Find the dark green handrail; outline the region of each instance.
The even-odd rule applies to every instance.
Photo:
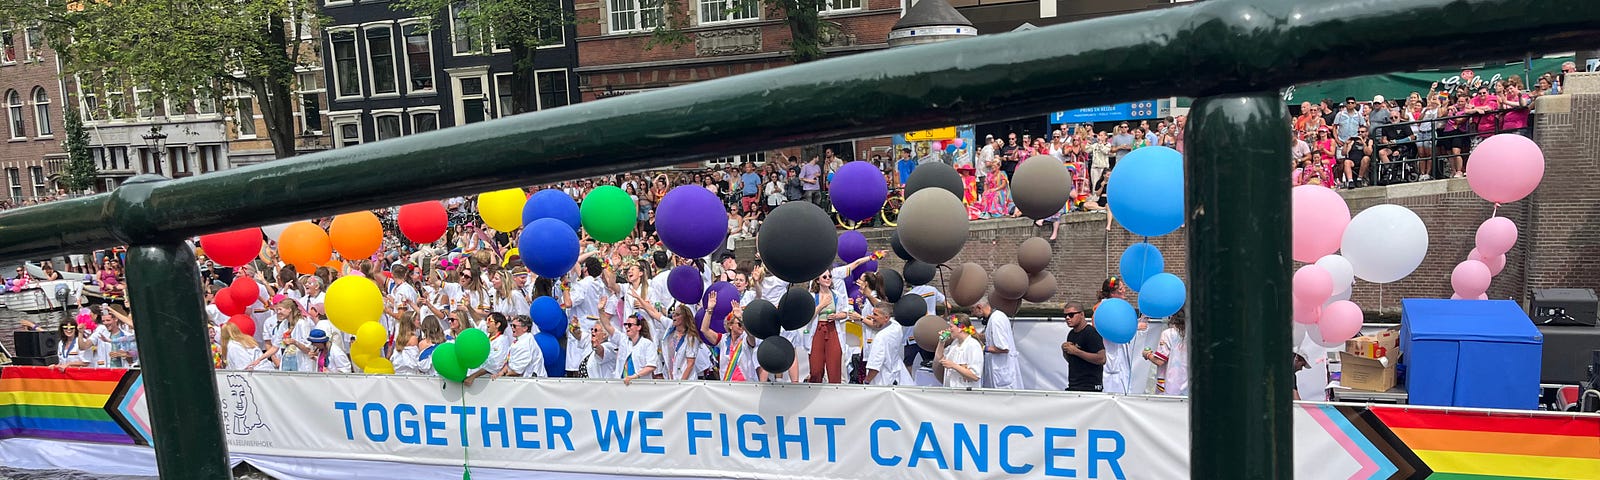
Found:
[[[1193,380],[1191,476],[1197,479],[1281,479],[1293,477],[1288,361],[1288,182],[1280,181],[1288,156],[1287,116],[1273,92],[1295,83],[1585,48],[1600,44],[1600,1],[1596,0],[1212,0],[1193,5],[938,44],[874,52],[544,111],[179,180],[139,176],[113,193],[0,212],[0,261],[128,244],[133,311],[141,325],[165,334],[139,336],[144,369],[162,478],[217,478],[229,475],[216,388],[209,366],[194,257],[180,240],[197,234],[524,185],[681,163],[773,148],[1023,117],[1051,111],[1173,95],[1199,97],[1189,128],[1188,189]]]

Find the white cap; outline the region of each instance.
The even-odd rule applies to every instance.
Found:
[[[1381,95],[1375,95],[1373,98],[1372,102],[1375,103],[1381,103],[1385,101],[1385,98]]]

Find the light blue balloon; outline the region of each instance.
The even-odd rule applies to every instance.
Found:
[[[1170,273],[1161,273],[1151,277],[1146,281],[1138,299],[1140,311],[1149,318],[1163,318],[1168,317],[1180,311],[1186,301],[1186,287],[1180,278]]]
[[[1184,186],[1182,154],[1168,147],[1150,146],[1134,150],[1117,163],[1107,186],[1109,207],[1116,221],[1135,234],[1148,237],[1160,236],[1173,231],[1182,226],[1184,218]]]
[[[1100,303],[1099,307],[1094,312],[1094,326],[1105,341],[1123,344],[1129,343],[1135,336],[1138,326],[1137,314],[1132,305],[1122,299],[1114,298],[1109,298]]]
[[[1163,272],[1165,267],[1164,256],[1156,246],[1142,242],[1130,245],[1123,253],[1119,262],[1119,272],[1123,278],[1124,283],[1133,291],[1140,292],[1142,287],[1149,278]]]

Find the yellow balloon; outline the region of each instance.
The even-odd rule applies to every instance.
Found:
[[[509,232],[521,226],[522,212],[527,199],[526,193],[521,188],[513,188],[480,194],[478,198],[478,208],[480,216],[489,227],[501,232]]]
[[[362,370],[368,374],[379,374],[390,375],[394,374],[394,368],[392,363],[389,359],[380,357],[370,359]]]
[[[379,322],[370,321],[361,325],[356,333],[356,337],[352,344],[352,351],[360,354],[377,355],[381,354],[383,346],[388,342],[388,332]]]
[[[351,359],[357,368],[364,370],[369,363],[373,361],[375,357],[366,353],[359,353],[351,355]]]
[[[359,275],[351,275],[338,278],[327,288],[325,296],[325,312],[331,323],[346,333],[357,334],[361,326],[368,322],[377,322],[381,317],[384,304],[381,292],[371,280]]]

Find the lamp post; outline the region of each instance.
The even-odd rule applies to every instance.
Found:
[[[159,125],[153,125],[148,133],[141,135],[150,151],[153,161],[151,165],[153,171],[147,171],[142,173],[161,174],[162,162],[161,156],[168,136],[162,132]]]

